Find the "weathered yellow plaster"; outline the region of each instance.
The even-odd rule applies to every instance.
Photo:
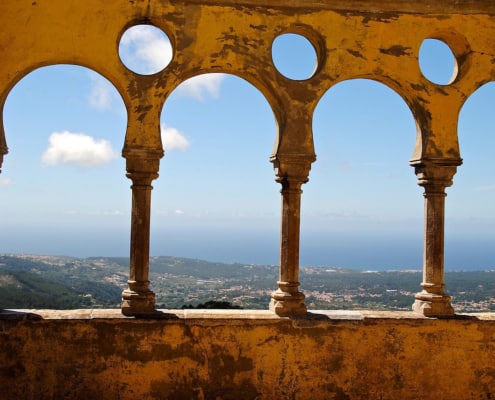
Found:
[[[411,108],[424,136],[415,152],[415,157],[459,159],[456,128],[458,113],[467,97],[482,84],[493,79],[492,61],[495,53],[492,39],[495,28],[492,6],[486,1],[474,1],[460,5],[455,1],[417,2],[388,1],[386,5],[373,1],[354,2],[350,5],[343,1],[290,3],[273,1],[266,3],[251,2],[193,1],[186,2],[95,0],[76,2],[39,0],[35,1],[1,2],[0,19],[3,29],[0,41],[3,56],[0,68],[0,105],[4,102],[12,86],[29,72],[41,66],[62,63],[82,65],[95,70],[110,80],[121,94],[129,114],[129,126],[126,141],[127,148],[141,147],[160,151],[159,116],[166,98],[180,82],[198,74],[210,72],[232,73],[249,81],[263,93],[271,105],[281,127],[285,126],[288,117],[299,114],[305,116],[296,120],[298,128],[280,131],[279,146],[287,151],[312,155],[311,118],[314,107],[325,92],[339,81],[358,78],[374,79],[388,85],[402,97]],[[119,60],[117,49],[120,37],[127,27],[138,23],[151,23],[163,29],[169,35],[174,47],[174,60],[164,71],[150,77],[139,76],[127,70]],[[319,55],[319,69],[311,79],[301,82],[289,81],[277,72],[271,60],[271,45],[276,36],[287,31],[305,35],[314,45]],[[459,75],[453,84],[440,87],[427,81],[421,74],[417,60],[420,45],[425,38],[438,38],[445,41],[455,53],[459,66]],[[447,106],[452,112],[443,113]]]
[[[467,316],[446,320],[425,319],[412,313],[374,313],[318,311],[297,319],[280,318],[267,311],[208,312],[163,310],[162,319],[122,319],[116,310],[98,310],[91,314],[32,310],[28,313],[0,313],[0,388],[3,399],[136,399],[364,399],[404,400],[431,399],[491,399],[494,393],[495,381],[493,362],[495,355],[493,339],[495,324],[493,315]]]

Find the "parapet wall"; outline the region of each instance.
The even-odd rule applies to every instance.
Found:
[[[458,316],[454,319],[428,319],[412,313],[387,313],[319,311],[297,319],[281,318],[268,311],[164,311],[154,319],[124,318],[118,310],[77,310],[61,311],[0,312],[0,389],[2,399],[222,399],[380,399],[384,400],[429,399],[492,399],[495,395],[495,315]]]

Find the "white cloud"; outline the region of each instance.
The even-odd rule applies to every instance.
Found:
[[[10,178],[6,177],[1,177],[0,180],[0,186],[7,186],[11,184],[12,182]]]
[[[155,27],[147,25],[138,25],[131,28],[125,32],[120,43],[120,54],[123,61],[126,66],[135,72],[145,74],[152,74],[160,71],[168,65],[172,58],[172,47],[169,40],[163,32]]]
[[[183,215],[186,213],[182,210],[178,209],[174,211],[175,215]]]
[[[175,128],[171,127],[162,126],[161,130],[161,134],[163,146],[165,151],[169,151],[175,149],[183,151],[187,150],[189,146],[189,143],[186,137],[180,131]]]
[[[113,87],[103,78],[95,73],[91,73],[90,78],[92,82],[91,89],[89,97],[89,105],[93,108],[101,110],[105,110],[110,108],[112,103],[112,95]]]
[[[128,29],[124,34],[120,42],[119,53],[123,62],[128,68],[137,73],[144,74],[153,74],[161,71],[171,62],[173,55],[173,50],[170,42],[167,36],[159,29],[153,26],[147,25],[137,25]],[[193,77],[187,80],[180,85],[177,90],[179,94],[199,100],[204,100],[206,96],[218,97],[221,84],[226,75],[221,73],[208,73]]]
[[[198,100],[202,101],[208,95],[212,97],[217,98],[219,95],[221,84],[225,78],[225,74],[215,73],[209,73],[207,74],[199,75],[189,79],[180,85],[177,89],[178,93],[186,97],[191,97]]]
[[[73,133],[65,131],[63,132],[55,132],[50,135],[49,140],[49,147],[42,155],[41,159],[42,163],[48,166],[54,166],[64,164],[70,164],[82,167],[87,167],[96,166],[108,163],[117,158],[117,154],[112,148],[110,142],[106,140],[97,140],[90,136],[82,133]]]

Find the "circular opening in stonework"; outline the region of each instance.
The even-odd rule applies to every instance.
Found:
[[[429,80],[430,82],[441,85],[447,85],[453,82],[457,75],[457,61],[450,47],[444,42],[440,40],[428,38],[423,41],[419,51],[419,63],[420,69],[425,78]]]
[[[161,71],[168,66],[172,59],[173,52],[169,37],[160,29],[151,25],[135,25],[126,30],[122,36],[119,45],[119,55],[122,62],[128,69],[135,73],[143,75],[151,75]]]
[[[272,58],[275,66],[279,73],[285,77],[292,80],[305,80],[311,78],[315,73],[317,66],[317,54],[315,49],[311,42],[305,37],[301,35],[292,33],[287,33],[279,36],[275,39],[272,45]]]

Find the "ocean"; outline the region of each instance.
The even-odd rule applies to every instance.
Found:
[[[300,246],[300,266],[353,268],[365,270],[422,269],[422,237],[402,234],[386,234],[318,233],[302,232]],[[172,256],[194,258],[217,262],[271,265],[279,265],[279,238],[278,231],[247,229],[226,229],[222,227],[197,230],[184,229],[164,230],[152,230],[150,255],[157,256]],[[49,229],[17,229],[0,232],[0,253],[21,253],[55,255],[64,255],[78,257],[109,256],[120,256],[127,257],[129,253],[129,229],[101,228],[94,230],[85,229],[71,230]],[[445,270],[495,270],[495,247],[488,238],[466,237],[459,236],[446,239],[445,252]]]

